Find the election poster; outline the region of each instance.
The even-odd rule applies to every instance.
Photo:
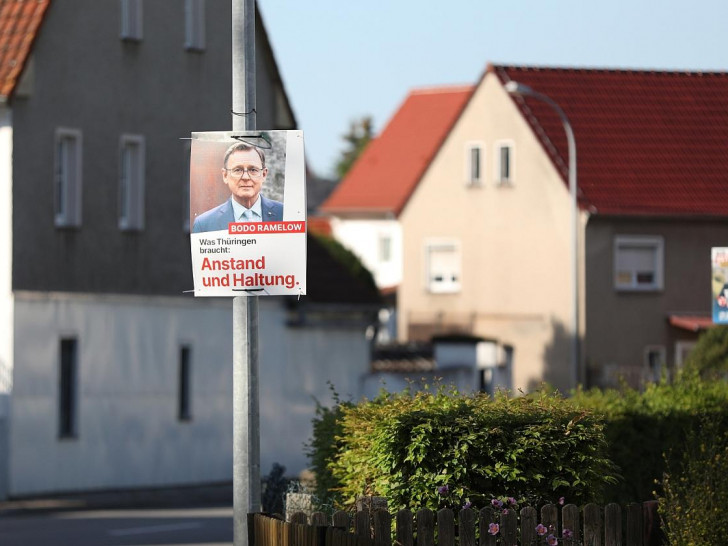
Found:
[[[190,212],[191,250],[195,297],[229,296],[306,295],[306,200],[303,135],[301,131],[192,132],[190,166]]]
[[[712,277],[711,281],[712,289],[712,315],[714,323],[728,323],[728,247],[714,247],[711,249],[712,273]]]

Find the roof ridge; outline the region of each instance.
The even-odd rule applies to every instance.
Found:
[[[476,86],[473,84],[461,84],[459,85],[437,85],[412,88],[408,94],[411,95],[444,93],[457,92],[465,92],[470,91]]]
[[[688,69],[644,68],[582,66],[560,66],[538,65],[520,65],[489,63],[488,67],[495,71],[506,70],[553,72],[584,73],[618,73],[625,74],[629,73],[638,74],[690,75],[728,76],[728,71],[716,69]]]

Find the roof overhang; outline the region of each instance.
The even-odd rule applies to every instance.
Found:
[[[711,316],[695,315],[682,315],[672,314],[668,316],[669,324],[674,327],[692,332],[701,332],[717,326],[712,320]]]

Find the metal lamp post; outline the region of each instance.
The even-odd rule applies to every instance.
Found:
[[[576,152],[575,141],[571,125],[566,115],[561,107],[549,97],[515,81],[510,81],[505,84],[506,90],[509,94],[522,97],[529,96],[546,103],[557,113],[562,122],[567,137],[569,161],[568,168],[568,178],[571,201],[571,257],[573,306],[572,313],[572,345],[571,349],[572,355],[571,382],[574,387],[578,385],[579,371],[579,306],[578,241],[578,212],[577,189]]]

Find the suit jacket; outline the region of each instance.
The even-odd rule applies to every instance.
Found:
[[[205,212],[197,217],[194,222],[192,232],[194,233],[223,230],[228,231],[228,224],[235,221],[233,209],[231,201],[232,197],[225,202],[225,203]],[[282,221],[283,211],[283,203],[266,198],[260,195],[261,203],[262,221],[267,222]]]

